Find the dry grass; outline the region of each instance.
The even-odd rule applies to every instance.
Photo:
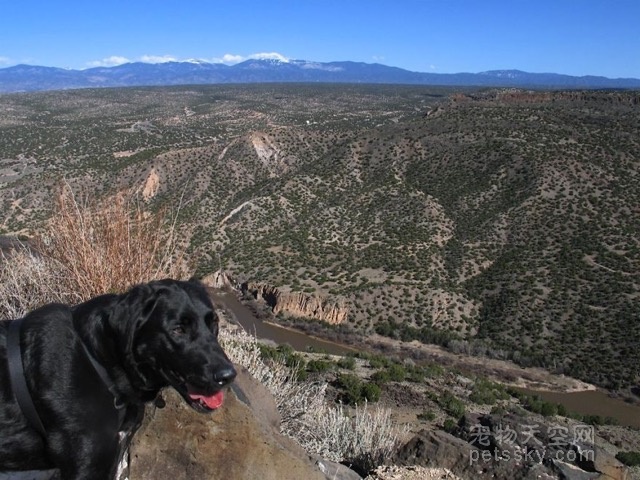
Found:
[[[407,427],[400,427],[391,420],[391,411],[387,408],[379,406],[371,406],[366,403],[349,410],[342,405],[330,405],[324,404],[321,408],[309,411],[306,420],[308,424],[307,432],[312,435],[304,441],[307,449],[335,462],[344,462],[355,466],[362,471],[370,471],[381,465],[390,458],[408,432]]]
[[[140,202],[121,194],[99,203],[78,200],[66,183],[56,199],[54,213],[45,230],[34,242],[35,249],[20,248],[7,256],[0,254],[0,319],[17,318],[44,304],[52,302],[77,303],[104,293],[123,292],[133,285],[163,278],[187,278],[189,271],[184,248],[177,243],[175,218],[162,213],[153,215],[143,210]]]
[[[120,194],[99,203],[93,204],[87,201],[78,200],[70,188],[65,184],[57,197],[54,214],[45,233],[37,240],[37,248],[46,257],[57,263],[63,272],[69,289],[83,299],[109,292],[122,292],[133,285],[161,278],[184,278],[188,273],[183,249],[179,248],[176,239],[175,223],[162,213],[153,215],[143,210],[140,202],[133,198]]]
[[[0,252],[0,319],[15,319],[23,316],[28,312],[46,303],[57,302],[67,302],[74,303],[78,301],[79,297],[69,290],[64,289],[65,281],[63,273],[56,263],[44,257],[37,255],[25,248],[21,248],[7,256]]]
[[[275,397],[277,406],[282,418],[281,431],[298,441],[306,451],[317,454],[331,461],[350,463],[365,471],[371,470],[384,462],[396,448],[407,432],[406,428],[398,428],[391,419],[389,410],[379,406],[371,407],[366,404],[352,410],[340,405],[328,405],[325,396],[327,385],[323,383],[299,382],[293,380],[295,368],[288,367],[283,362],[275,361],[266,362],[262,359],[256,338],[242,331],[230,332],[223,328],[220,335],[220,341],[232,361],[247,368],[254,378],[262,382]]]

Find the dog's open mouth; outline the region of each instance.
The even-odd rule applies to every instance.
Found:
[[[187,383],[183,396],[187,401],[191,407],[201,412],[210,412],[222,406],[224,399],[224,394],[223,389],[213,393],[202,393],[203,391]]]

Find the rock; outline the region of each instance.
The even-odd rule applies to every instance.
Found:
[[[142,194],[144,201],[148,202],[154,197],[155,197],[160,187],[160,178],[154,166],[150,172],[145,182],[142,190]]]
[[[263,300],[272,308],[274,315],[282,312],[293,316],[310,318],[323,321],[330,324],[340,324],[346,321],[350,310],[344,299],[336,300],[315,295],[310,295],[300,292],[288,292],[267,284],[249,282],[242,285],[242,291],[248,291],[254,298]]]
[[[341,464],[330,461],[322,458],[318,458],[316,464],[321,472],[322,472],[328,480],[362,480],[362,477],[356,473],[356,472]]]
[[[557,460],[553,460],[553,464],[563,480],[594,480],[599,478],[601,474],[592,472],[587,472],[571,464]]]
[[[475,479],[530,480],[536,479],[557,478],[541,464],[530,464],[513,455],[508,458],[497,456],[494,451],[478,449],[473,445],[444,431],[433,431],[423,430],[397,451],[393,463],[406,466],[416,465],[434,468],[443,468],[462,478]]]
[[[218,270],[206,276],[201,279],[202,283],[210,287],[218,289],[231,289],[236,288],[236,283],[234,279],[228,274],[222,270]]]
[[[450,471],[443,468],[430,468],[415,466],[404,467],[392,466],[380,466],[365,480],[462,480],[457,476]]]
[[[596,472],[601,475],[595,477],[601,480],[626,480],[630,478],[629,473],[629,469],[608,452],[604,449],[596,445],[593,445],[588,448],[593,450],[593,455],[586,455],[576,461],[577,465],[584,470],[591,472]]]
[[[559,478],[569,480],[629,480],[629,469],[604,449],[590,443],[575,443],[579,431],[585,441],[591,437],[589,425],[576,424],[558,424],[552,419],[525,417],[511,413],[490,415],[467,413],[461,417],[456,427],[451,431],[453,435],[440,431],[422,431],[397,452],[397,463],[404,465],[418,465],[447,468],[463,478],[491,478],[508,480],[551,479]]]
[[[443,431],[434,431],[422,430],[406,444],[398,450],[392,463],[405,466],[417,465],[428,467],[439,467],[458,472],[467,472],[471,463],[471,452],[478,450],[466,442]]]
[[[239,374],[231,390],[226,394],[223,406],[208,416],[193,411],[175,391],[170,389],[163,393],[166,404],[162,409],[150,407],[141,428],[135,436],[130,449],[130,480],[236,479],[249,480],[325,480],[326,478],[310,456],[294,441],[280,434],[278,430],[280,419],[273,398],[263,386],[256,381],[243,369],[239,369]]]

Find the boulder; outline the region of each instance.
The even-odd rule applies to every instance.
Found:
[[[577,464],[580,468],[589,472],[597,472],[599,480],[626,480],[630,478],[629,469],[611,454],[599,446],[592,445],[588,447],[593,450],[592,455],[578,456]],[[575,448],[574,444],[575,451],[579,452],[583,450],[582,448]]]
[[[422,430],[401,448],[397,452],[393,463],[399,465],[416,465],[428,467],[439,467],[458,472],[465,472],[471,463],[471,450],[478,450],[463,440],[443,431],[434,431]]]
[[[473,445],[444,431],[437,431],[422,430],[396,452],[393,464],[408,466],[415,465],[433,468],[443,468],[447,471],[465,479],[534,480],[538,480],[557,478],[546,468],[542,464],[527,465],[520,461],[516,461],[514,457],[508,459],[496,457],[495,453],[488,450],[480,450]]]
[[[317,463],[297,443],[279,432],[279,417],[272,395],[243,369],[238,368],[239,373],[221,408],[209,415],[200,414],[192,410],[174,390],[170,389],[163,392],[165,403],[163,408],[149,407],[141,428],[135,436],[130,449],[130,480],[185,480],[189,479],[296,480],[326,480]]]

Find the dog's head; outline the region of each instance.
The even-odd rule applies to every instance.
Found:
[[[219,407],[223,401],[223,388],[234,380],[236,373],[234,367],[218,343],[218,318],[203,285],[196,281],[161,280],[133,288],[123,299],[124,303],[138,311],[135,322],[128,327],[126,336],[129,343],[127,347],[138,374],[150,388],[169,385],[176,389],[190,406],[201,412],[209,412]]]

